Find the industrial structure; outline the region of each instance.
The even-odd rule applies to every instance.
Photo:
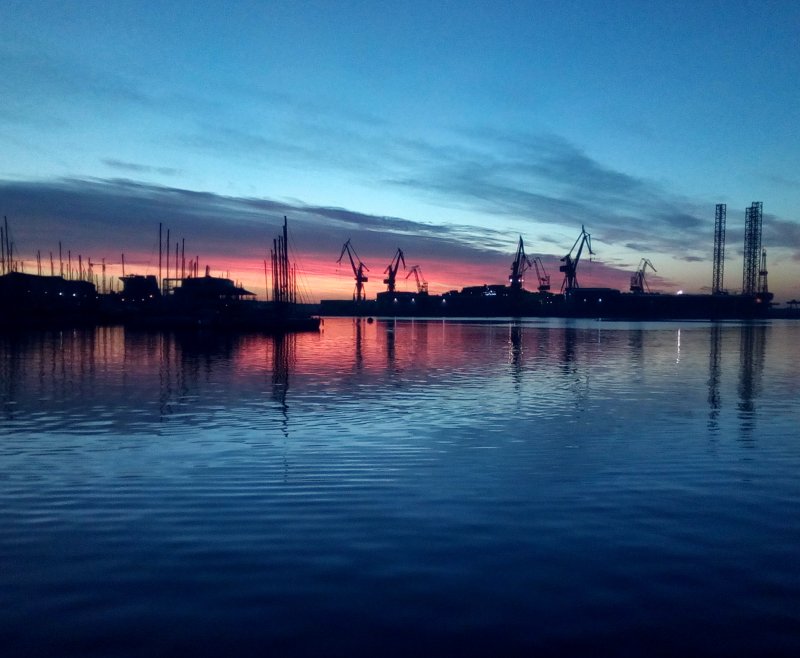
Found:
[[[594,255],[591,245],[591,236],[585,231],[585,227],[582,225],[581,233],[573,245],[568,254],[560,259],[564,264],[559,267],[559,271],[565,273],[565,277],[561,287],[562,292],[568,293],[574,289],[579,288],[577,277],[577,269],[584,246],[586,246],[590,255]],[[577,246],[577,251],[573,257],[573,253]]]
[[[365,301],[366,297],[364,291],[364,283],[368,282],[368,277],[363,273],[370,270],[359,258],[351,244],[351,240],[349,238],[344,244],[338,260],[336,262],[340,264],[346,252],[351,265],[355,281],[355,286],[353,298],[354,302],[360,302]]]
[[[4,226],[0,226],[0,275],[4,275],[9,273],[15,271],[13,257],[13,243],[10,242],[8,227],[8,222],[6,217],[4,217]]]
[[[416,285],[418,294],[428,294],[428,284],[424,277],[422,273],[421,267],[419,265],[415,265],[410,268],[406,278],[407,279],[413,274],[415,278]]]
[[[355,282],[352,300],[323,300],[319,310],[328,315],[370,315],[478,317],[581,317],[647,319],[703,318],[713,319],[763,317],[770,311],[772,296],[768,289],[766,250],[762,246],[763,203],[754,201],[745,213],[742,293],[729,295],[723,287],[727,204],[717,204],[715,214],[712,294],[671,294],[651,291],[646,274],[657,270],[649,259],[643,257],[630,279],[630,292],[606,287],[579,287],[577,272],[583,254],[596,255],[585,225],[558,268],[564,275],[560,294],[550,293],[550,278],[540,257],[528,257],[521,234],[506,284],[473,285],[439,294],[430,294],[419,264],[410,267],[404,279],[415,278],[416,291],[397,291],[400,267],[407,268],[404,251],[398,248],[385,270],[386,289],[368,301],[365,290],[368,268],[360,259],[349,239],[343,244],[337,263],[341,265],[346,253]],[[150,322],[154,326],[211,326],[229,328],[266,328],[277,331],[319,327],[318,319],[308,317],[312,310],[297,303],[297,269],[289,263],[288,220],[284,217],[282,234],[273,240],[271,251],[272,279],[270,283],[266,259],[263,272],[272,301],[258,302],[254,295],[229,279],[198,274],[198,259],[185,261],[185,240],[173,241],[167,228],[165,250],[159,223],[158,276],[126,274],[124,253],[122,259],[121,293],[106,293],[105,260],[100,261],[103,273],[102,294],[98,294],[100,283],[93,261],[77,256],[77,270],[73,270],[73,254],[67,250],[65,263],[59,242],[58,263],[50,255],[50,278],[43,275],[42,253],[36,252],[36,274],[26,275],[5,220],[0,228],[0,307],[16,311],[5,315],[14,321],[34,319],[39,325],[55,322]],[[537,291],[525,289],[525,275],[528,270],[536,271]]]
[[[775,315],[770,309],[772,297],[767,284],[766,250],[761,248],[762,204],[755,201],[746,213],[745,241],[744,288],[741,294],[728,294],[724,288],[726,204],[716,204],[712,294],[671,294],[652,291],[647,278],[648,271],[657,272],[651,260],[643,257],[630,278],[630,290],[625,292],[609,287],[580,287],[577,274],[583,253],[595,256],[590,236],[584,225],[568,253],[560,259],[559,271],[565,273],[560,294],[550,293],[550,278],[540,257],[530,257],[526,254],[524,240],[520,235],[506,284],[473,285],[439,294],[430,294],[419,265],[411,266],[405,278],[415,277],[417,292],[396,291],[396,276],[401,264],[405,267],[405,256],[399,248],[386,270],[387,290],[378,293],[375,300],[368,300],[363,295],[364,267],[347,240],[339,260],[348,252],[356,281],[355,303],[342,300],[322,300],[322,313],[331,315],[370,314],[391,316],[506,317],[585,317],[639,319],[740,319]],[[525,273],[531,269],[535,270],[538,284],[536,292],[525,289]]]
[[[724,270],[725,248],[726,220],[726,204],[721,203],[716,205],[715,220],[713,261],[712,286],[712,294],[717,295],[724,293]]]
[[[763,207],[762,202],[752,202],[751,206],[745,210],[744,251],[742,295],[755,295],[759,292],[758,279],[762,254],[762,229]]]
[[[642,258],[636,272],[631,277],[630,291],[634,293],[649,293],[650,289],[647,283],[645,274],[648,266],[654,272],[658,272],[650,260],[646,258]]]
[[[768,276],[766,258],[767,260],[767,253],[764,247],[761,252],[761,258],[759,272],[758,294],[763,298],[768,299],[772,299],[768,289]]]
[[[549,292],[551,287],[550,284],[550,277],[547,273],[543,263],[540,257],[536,256],[532,261],[536,273],[538,284],[538,291],[541,293]]]
[[[384,272],[387,276],[382,282],[387,285],[387,292],[395,292],[396,288],[396,277],[400,264],[402,263],[404,270],[406,265],[402,249],[398,248],[396,253],[392,260]]]
[[[533,265],[525,253],[523,239],[520,235],[516,255],[511,267],[511,273],[509,277],[509,286],[512,292],[518,292],[523,289],[524,277],[524,272]]]
[[[538,285],[538,291],[542,293],[550,291],[550,278],[539,255],[531,259],[526,255],[522,236],[519,236],[517,251],[511,267],[511,273],[509,277],[509,288],[512,293],[518,293],[524,289],[524,273],[529,269],[533,268],[536,274]]]
[[[43,275],[41,253],[37,252],[37,274],[25,274],[21,261],[15,259],[14,243],[10,240],[7,220],[0,230],[0,329],[25,327],[42,328],[117,324],[158,329],[204,329],[254,331],[276,333],[319,330],[320,318],[312,315],[312,309],[297,302],[296,269],[289,261],[287,217],[284,217],[282,234],[274,240],[271,252],[273,285],[272,301],[257,301],[254,294],[227,278],[211,276],[208,266],[204,276],[197,276],[197,260],[186,267],[183,241],[175,243],[174,262],[170,266],[170,232],[167,230],[167,249],[163,249],[162,225],[159,225],[159,277],[126,273],[122,256],[121,292],[105,292],[105,259],[102,260],[103,292],[99,294],[99,276],[93,273],[94,264],[90,259],[77,258],[78,269],[73,272],[71,252],[67,252],[66,275],[55,275],[56,267],[52,255],[50,261],[51,276]],[[161,278],[162,255],[166,253],[166,277]],[[59,271],[64,272],[64,265],[59,242]]]

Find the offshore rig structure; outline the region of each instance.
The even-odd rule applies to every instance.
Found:
[[[404,252],[399,247],[385,271],[386,290],[378,292],[374,300],[367,300],[364,284],[368,281],[365,272],[369,269],[358,257],[349,238],[344,244],[337,264],[348,254],[356,286],[351,300],[323,300],[320,307],[323,315],[444,316],[453,317],[576,317],[642,319],[740,319],[766,317],[770,312],[773,295],[768,291],[766,255],[762,242],[763,203],[754,201],[745,213],[743,281],[741,293],[731,294],[724,287],[725,244],[727,204],[716,204],[711,294],[669,294],[651,291],[646,271],[657,271],[650,259],[642,258],[630,279],[630,290],[624,292],[613,288],[583,287],[578,282],[578,268],[583,255],[594,256],[590,234],[583,228],[568,253],[560,259],[559,272],[564,274],[559,293],[552,292],[550,278],[540,257],[531,258],[526,254],[523,239],[520,235],[507,284],[471,286],[437,295],[430,294],[419,264],[410,268],[406,277],[415,276],[416,291],[406,292],[396,290],[397,271],[406,265]],[[530,271],[536,274],[536,291],[525,289],[525,274]]]

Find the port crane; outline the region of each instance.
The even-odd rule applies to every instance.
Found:
[[[511,267],[511,273],[509,277],[509,286],[513,292],[517,292],[522,291],[524,279],[524,272],[532,266],[532,263],[525,253],[523,240],[520,235],[516,255]]]
[[[578,265],[584,246],[588,247],[588,252],[590,256],[594,254],[591,247],[591,236],[586,231],[583,225],[581,233],[566,256],[560,259],[564,264],[559,267],[559,271],[565,273],[565,277],[560,290],[568,292],[579,287],[576,274]],[[577,246],[577,251],[574,257],[573,256]]]
[[[410,268],[406,278],[407,279],[413,274],[415,278],[417,287],[418,294],[428,294],[428,284],[423,275],[422,274],[421,268],[419,265],[415,265]]]
[[[398,248],[396,253],[389,265],[384,272],[388,275],[382,282],[387,285],[387,292],[395,292],[396,286],[396,277],[401,261],[405,270],[406,265],[402,249]]]
[[[646,281],[645,273],[648,266],[654,272],[658,272],[648,258],[641,258],[637,271],[631,276],[630,291],[636,293],[651,292]]]
[[[512,291],[519,291],[523,289],[524,274],[529,268],[534,268],[538,282],[538,288],[539,292],[546,292],[550,290],[550,278],[547,273],[541,258],[537,256],[531,259],[525,254],[523,240],[520,236],[516,255],[511,268],[511,274],[509,277],[509,284]]]
[[[355,282],[354,301],[359,302],[366,299],[364,291],[364,283],[368,281],[368,277],[364,274],[364,270],[369,271],[369,269],[359,258],[351,244],[350,238],[344,244],[340,255],[336,264],[340,264],[346,252],[353,271]],[[356,260],[358,263],[356,266]]]
[[[536,256],[532,261],[536,273],[537,279],[539,283],[538,288],[539,292],[547,292],[551,289],[550,282],[550,277],[547,273],[540,257]]]

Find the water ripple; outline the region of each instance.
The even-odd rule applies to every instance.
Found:
[[[13,655],[264,654],[319,655],[500,654],[796,655],[800,647],[795,616],[800,600],[798,507],[800,330],[795,324],[528,322],[366,322],[326,319],[323,333],[274,339],[252,335],[200,342],[167,334],[127,334],[120,329],[0,341],[0,639]]]

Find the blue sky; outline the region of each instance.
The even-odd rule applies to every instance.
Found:
[[[5,37],[0,45],[0,213],[8,215],[20,250],[51,249],[54,234],[111,262],[121,249],[150,255],[159,220],[170,226],[222,270],[259,267],[258,222],[269,224],[264,249],[286,213],[294,222],[298,256],[314,281],[338,276],[343,297],[352,292],[348,278],[333,265],[342,243],[350,237],[373,272],[381,272],[399,245],[412,262],[422,261],[433,289],[504,280],[520,233],[530,254],[541,254],[554,270],[585,224],[598,255],[585,271],[594,283],[621,287],[642,256],[656,264],[662,290],[699,290],[710,284],[714,205],[728,203],[727,288],[740,288],[743,211],[753,201],[764,201],[764,245],[769,252],[771,286],[783,300],[800,296],[800,150],[796,118],[800,100],[800,4],[795,2],[296,2],[4,2],[0,8]],[[330,281],[318,296],[333,295]]]

